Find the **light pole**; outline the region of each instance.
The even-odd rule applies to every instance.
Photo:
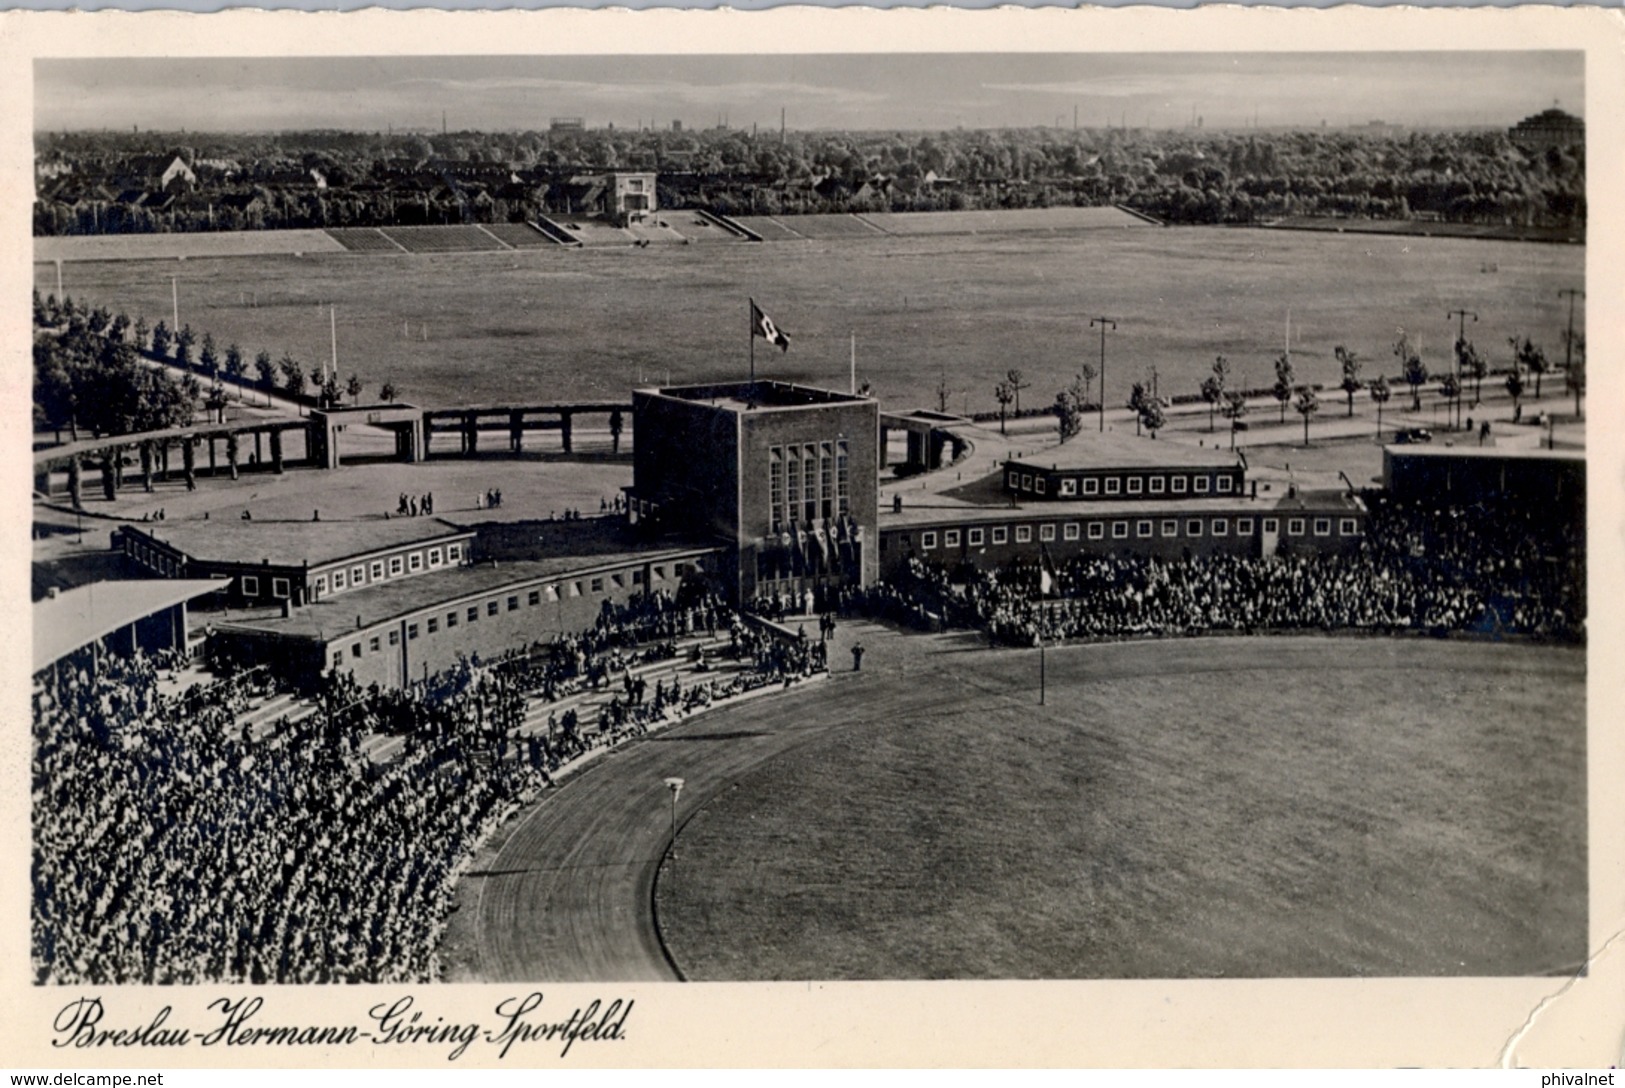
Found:
[[[669,850],[672,861],[672,875],[674,884],[676,877],[676,865],[677,857],[675,849],[676,821],[675,823],[677,801],[685,780],[679,777],[667,777],[664,782],[670,794],[670,843]]]
[[[1570,372],[1572,361],[1572,350],[1574,330],[1574,306],[1576,297],[1585,297],[1585,291],[1576,289],[1563,289],[1558,292],[1560,297],[1566,295],[1569,299],[1568,329],[1566,338],[1565,363],[1565,375]]]
[[[1476,312],[1464,309],[1455,309],[1447,312],[1447,321],[1453,317],[1458,320],[1458,336],[1455,353],[1455,372],[1457,387],[1455,396],[1456,408],[1455,429],[1460,429],[1460,409],[1462,372],[1461,368],[1462,354],[1465,343],[1465,321],[1470,316],[1475,323],[1479,320]]]
[[[1114,332],[1118,323],[1114,320],[1103,316],[1090,319],[1089,328],[1100,327],[1100,393],[1099,416],[1099,429],[1103,434],[1104,426],[1104,414],[1106,398],[1105,390],[1106,386],[1106,333],[1108,325]]]

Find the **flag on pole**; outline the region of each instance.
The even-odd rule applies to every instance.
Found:
[[[1052,562],[1046,546],[1041,543],[1041,557],[1040,594],[1041,598],[1046,598],[1053,592],[1055,581],[1052,571]]]
[[[752,335],[762,337],[787,352],[790,341],[789,336],[777,327],[773,320],[760,309],[752,299],[750,303],[751,309]]]

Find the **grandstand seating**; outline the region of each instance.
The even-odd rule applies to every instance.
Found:
[[[629,224],[626,230],[636,241],[654,244],[688,244],[693,240],[686,234],[674,228],[670,219],[649,219],[645,222]],[[696,233],[701,228],[693,228]]]
[[[734,218],[702,209],[697,209],[692,212],[695,225],[700,228],[711,227],[717,228],[717,232],[740,240],[761,241],[761,238]]]
[[[855,215],[843,214],[812,214],[769,220],[788,227],[798,235],[815,240],[848,240],[885,237],[885,232]],[[741,217],[740,221],[767,238],[767,232],[761,230],[756,217]]]
[[[581,242],[569,231],[562,225],[545,216],[538,215],[536,220],[531,224],[548,239],[558,244],[568,246],[580,246]]]
[[[885,233],[903,236],[950,234],[1006,234],[1035,232],[1051,232],[1152,226],[1150,222],[1113,207],[1067,207],[1061,208],[986,210],[944,212],[867,213],[859,217]]]
[[[638,239],[628,230],[603,222],[580,217],[556,220],[566,229],[568,236],[585,246],[623,246],[630,245]]]
[[[792,225],[804,217],[786,217],[782,220],[778,218],[767,216],[739,216],[735,219],[742,225],[759,235],[763,241],[805,241],[808,236],[797,232]]]
[[[909,236],[967,234],[999,234],[1150,226],[1149,222],[1111,206],[977,211],[769,216],[740,216],[722,219],[691,210],[665,210],[648,221],[623,228],[583,217],[540,218],[534,223],[366,228],[328,228],[325,232],[349,251],[437,253],[495,251],[512,248],[537,248],[554,244],[592,246],[740,242],[748,239],[730,227],[744,228],[764,241],[835,240],[870,238],[888,235]]]
[[[424,226],[406,227],[394,226],[381,229],[384,234],[411,253],[435,253],[503,250],[505,245],[475,224],[458,226]]]
[[[557,244],[538,228],[528,223],[503,223],[484,225],[483,229],[507,245],[517,248],[547,247]]]
[[[89,650],[34,679],[35,801],[33,960],[36,981],[92,983],[410,981],[437,978],[435,951],[450,911],[453,885],[481,840],[549,784],[607,748],[730,699],[786,686],[822,667],[822,646],[754,632],[709,605],[685,612],[649,597],[582,635],[486,663],[467,662],[408,691],[362,689],[343,673],[312,699],[272,690],[270,673],[255,670],[220,680],[172,655],[102,660],[98,676]]]
[[[377,228],[366,227],[362,228],[327,228],[326,233],[340,243],[346,250],[358,252],[401,252],[402,246],[393,241]]]

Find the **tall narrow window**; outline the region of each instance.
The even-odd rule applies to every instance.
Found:
[[[799,447],[792,446],[787,449],[787,485],[786,506],[788,519],[792,521],[797,520],[800,498],[801,481],[800,476],[800,454]]]
[[[782,447],[773,447],[770,453],[770,465],[769,472],[771,521],[774,531],[778,531],[785,519],[784,451]]]
[[[818,450],[814,443],[806,443],[803,452],[803,507],[802,516],[803,520],[810,523],[818,517]]]
[[[837,441],[837,505],[838,513],[843,516],[849,513],[848,443],[845,439]]]
[[[819,492],[819,516],[825,519],[832,517],[834,512],[834,461],[832,443],[827,441],[820,443],[819,454],[820,487]]]

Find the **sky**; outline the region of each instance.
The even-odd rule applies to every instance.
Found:
[[[35,63],[35,117],[37,130],[128,128],[222,132],[262,132],[310,128],[424,130],[462,130],[543,130],[551,117],[582,117],[590,127],[668,125],[777,128],[782,108],[790,129],[935,129],[1051,125],[1113,125],[1181,127],[1199,117],[1206,128],[1339,126],[1376,120],[1411,126],[1505,126],[1553,104],[1583,116],[1584,66],[1581,52],[1460,52],[1441,53],[1197,54],[933,54],[676,56],[50,59]]]

